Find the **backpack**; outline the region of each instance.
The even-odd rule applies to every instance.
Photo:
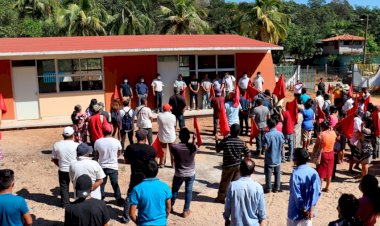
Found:
[[[132,110],[130,109],[126,112],[123,110],[125,113],[123,117],[122,118],[121,126],[121,130],[124,131],[128,132],[132,130],[133,129],[134,121],[132,116],[130,116],[129,112]]]

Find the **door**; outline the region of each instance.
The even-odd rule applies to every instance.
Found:
[[[37,70],[34,66],[32,67],[12,67],[13,88],[14,97],[15,99],[16,115],[17,120],[24,120],[39,119],[39,112],[38,91]]]
[[[170,96],[174,95],[173,87],[174,83],[177,78],[178,74],[178,61],[177,56],[159,56],[157,70],[159,74],[160,72],[162,82],[164,83],[163,96],[163,104],[168,103]]]

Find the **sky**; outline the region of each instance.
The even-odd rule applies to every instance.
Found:
[[[380,0],[348,0],[349,3],[354,6],[362,6],[379,7],[380,9]],[[253,2],[256,0],[227,0],[225,1],[236,2]],[[307,0],[294,0],[295,2],[300,3],[306,4],[309,1]],[[326,0],[326,2],[330,2],[330,0]]]

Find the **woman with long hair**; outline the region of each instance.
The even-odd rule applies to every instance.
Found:
[[[374,226],[376,223],[376,219],[380,214],[380,189],[378,185],[378,181],[375,176],[368,174],[362,178],[360,183],[359,188],[364,195],[359,199],[359,209],[356,215],[357,215],[362,222],[364,226]]]
[[[319,164],[317,164],[317,171],[320,177],[321,181],[321,188],[322,186],[323,179],[326,179],[326,187],[321,191],[328,192],[331,183],[331,179],[333,174],[334,162],[334,146],[336,139],[336,132],[330,129],[330,123],[327,121],[323,121],[320,126],[321,126],[321,131],[318,136],[313,152],[317,152],[320,147],[321,151],[321,159]]]
[[[94,114],[94,110],[93,108],[96,103],[97,105],[98,100],[97,102],[97,99],[94,98],[93,100],[92,98],[88,107],[85,112],[86,117],[87,121],[88,121],[90,117]]]

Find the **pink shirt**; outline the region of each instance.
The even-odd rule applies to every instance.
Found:
[[[275,127],[276,130],[282,133],[283,127],[283,126],[282,122],[279,122]]]
[[[336,115],[335,115],[330,115],[330,123],[331,127],[335,127],[336,123],[337,125],[338,119]]]

